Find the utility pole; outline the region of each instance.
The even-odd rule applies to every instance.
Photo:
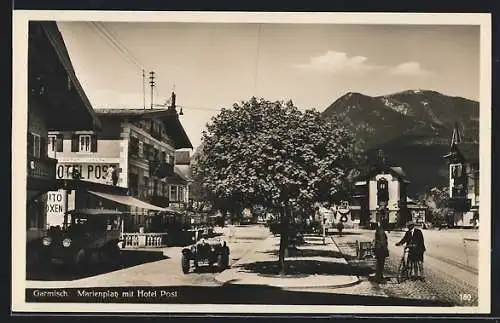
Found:
[[[155,78],[155,73],[156,72],[152,71],[148,74],[150,74],[149,79],[150,79],[149,83],[151,87],[151,109],[153,109],[153,103],[154,105],[153,98],[154,94]]]
[[[143,109],[145,110],[146,105],[145,92],[146,85],[145,76],[145,72],[143,68],[142,71],[142,75],[143,91]]]

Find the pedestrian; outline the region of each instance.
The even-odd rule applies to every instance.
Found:
[[[376,260],[376,271],[375,280],[380,283],[384,281],[384,277],[383,273],[384,271],[385,261],[389,254],[387,236],[381,223],[378,221],[375,233],[374,245],[374,249]]]
[[[342,234],[344,226],[343,221],[339,220],[337,224],[337,228],[339,233],[339,236],[342,237]]]
[[[227,245],[226,241],[223,241],[222,248],[221,252],[223,260],[224,268],[225,270],[229,265],[229,258],[230,250],[228,246]]]
[[[408,229],[404,236],[396,245],[397,246],[404,244],[409,248],[408,253],[408,260],[410,263],[414,278],[421,280],[424,280],[423,267],[423,256],[425,251],[426,251],[423,234],[421,230],[415,227],[415,223],[411,221],[407,223]]]

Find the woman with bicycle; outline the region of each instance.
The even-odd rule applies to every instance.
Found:
[[[405,248],[408,248],[408,261],[410,265],[410,269],[413,273],[413,277],[420,280],[424,280],[423,269],[423,255],[426,250],[423,236],[422,231],[416,228],[414,223],[411,220],[408,224],[408,230],[405,234],[403,238],[395,245],[400,246],[406,244]],[[412,274],[410,271],[410,275]]]

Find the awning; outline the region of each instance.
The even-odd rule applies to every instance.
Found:
[[[138,199],[131,196],[123,195],[116,195],[104,193],[90,191],[88,192],[95,195],[115,202],[126,205],[154,211],[177,212],[171,209],[159,207],[148,203]]]

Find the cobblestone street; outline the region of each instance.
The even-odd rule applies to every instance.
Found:
[[[371,272],[371,276],[365,275],[357,286],[336,290],[339,293],[354,293],[368,295],[383,295],[389,297],[406,298],[426,300],[439,300],[457,306],[476,306],[478,301],[477,278],[477,270],[459,262],[447,261],[444,257],[435,258],[432,254],[435,250],[432,243],[427,243],[428,253],[424,259],[425,282],[408,280],[398,284],[396,278],[397,271],[403,249],[393,245],[403,236],[401,232],[388,233],[390,256],[386,259],[385,274],[388,281],[384,284],[379,284],[372,281],[374,264],[359,263],[356,259],[356,241],[372,241],[374,231],[362,230],[355,231],[347,232],[341,237],[337,235],[331,236],[354,270]],[[468,269],[468,276],[456,272],[464,269]],[[429,236],[429,231],[424,231],[424,235]]]

